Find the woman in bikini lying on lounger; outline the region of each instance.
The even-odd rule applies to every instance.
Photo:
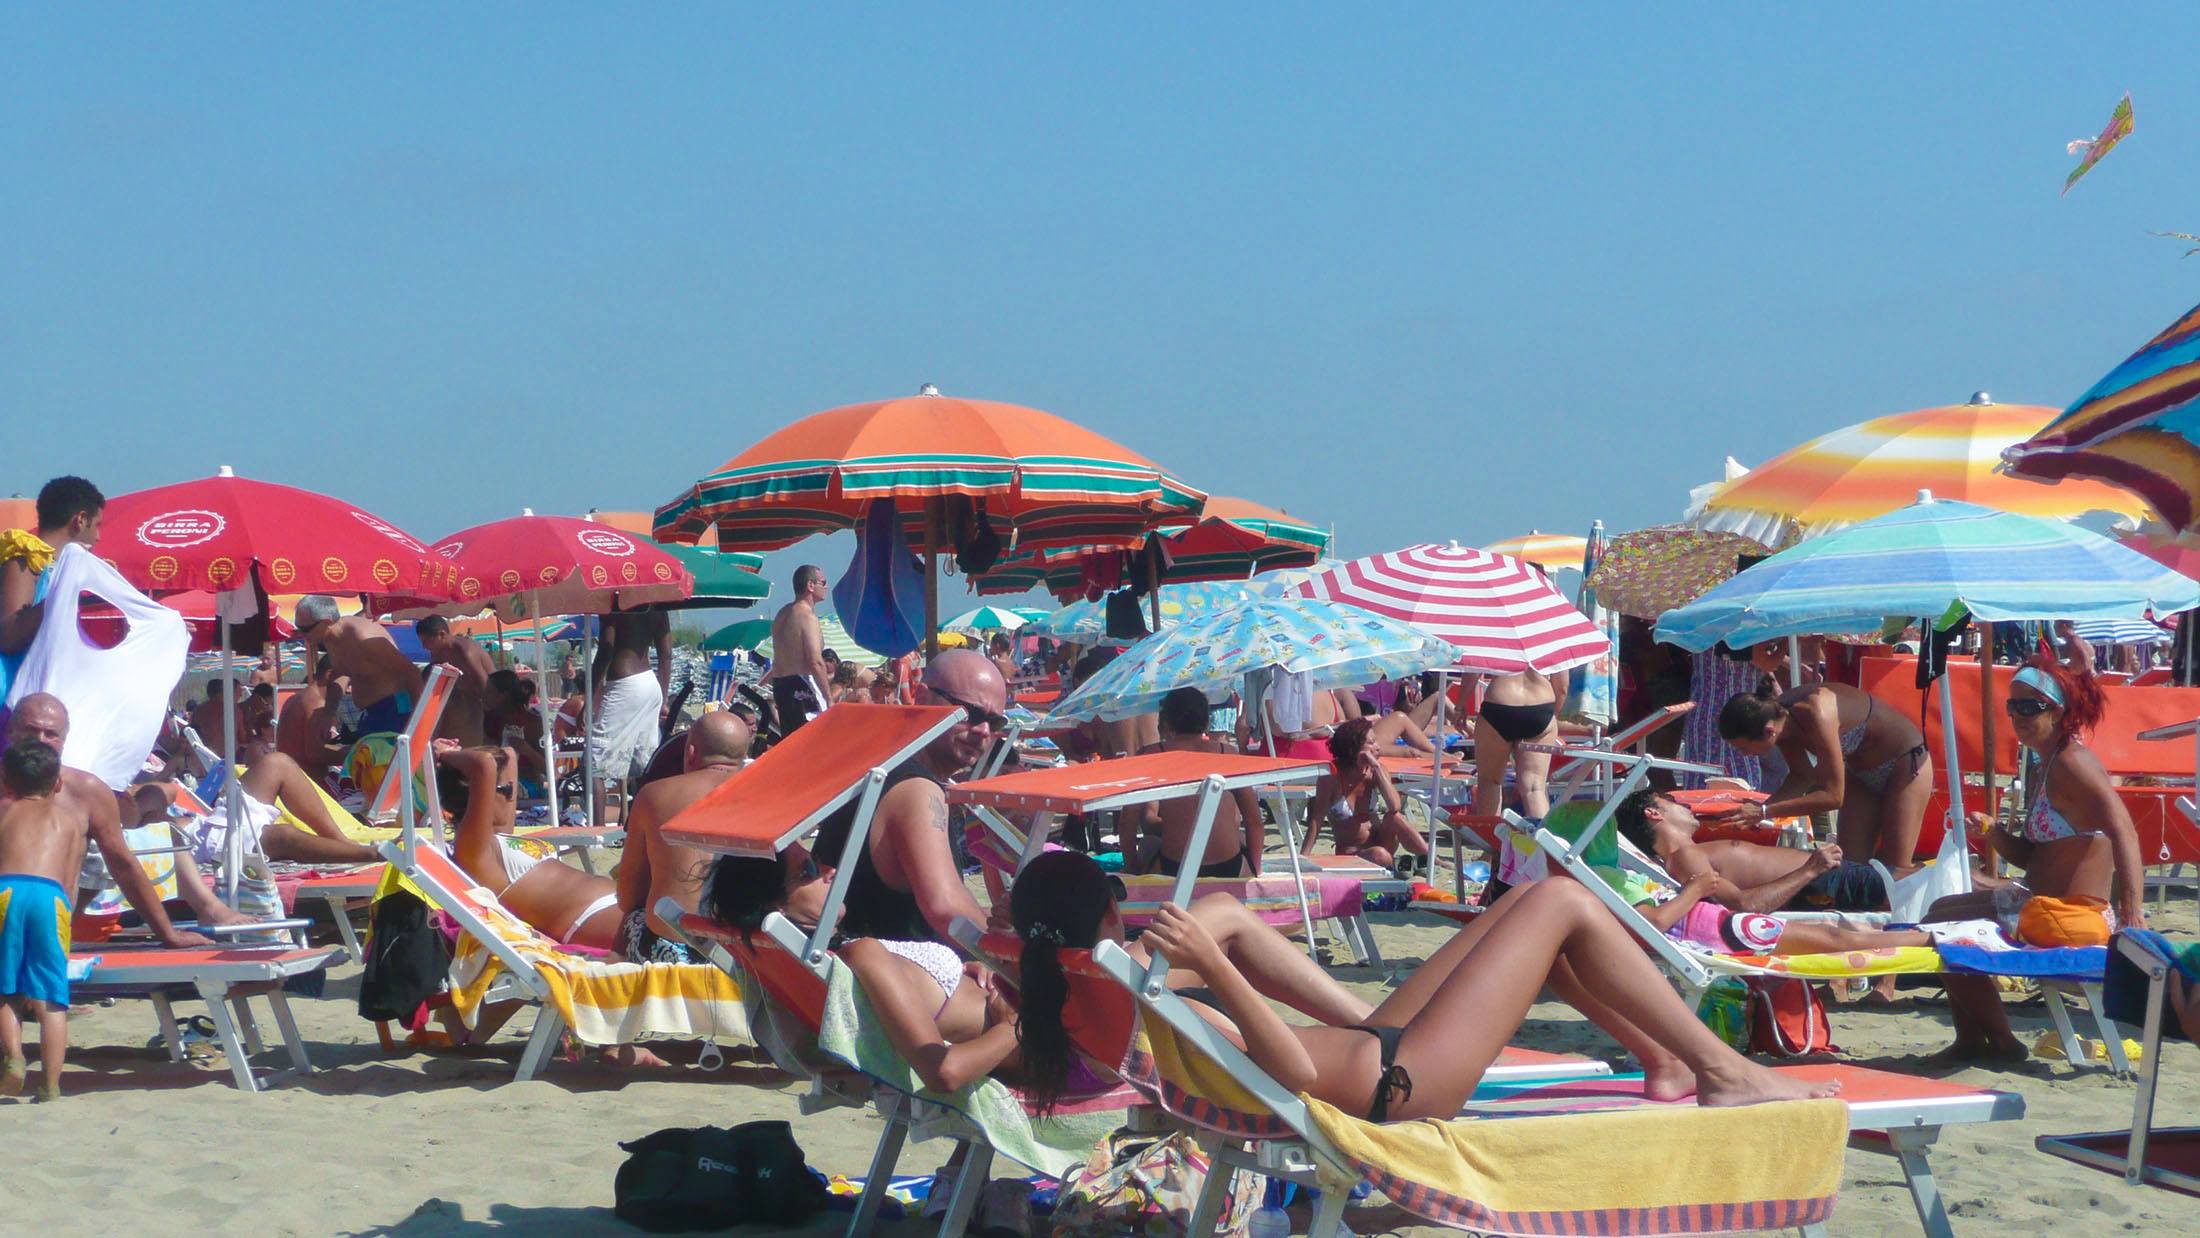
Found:
[[[616,884],[609,878],[593,875],[521,847],[510,836],[516,819],[517,759],[510,748],[462,748],[456,741],[439,739],[434,742],[439,771],[438,791],[443,807],[457,819],[451,858],[519,918],[562,944],[612,951],[620,950]]]
[[[2135,828],[2102,763],[2083,740],[2105,712],[2105,698],[2090,673],[2056,660],[2036,658],[2016,674],[2005,708],[2015,738],[2043,760],[2043,783],[2029,811],[2009,828],[1993,828],[1988,835],[1994,851],[2025,874],[2016,887],[2023,896],[2063,900],[2072,923],[2090,920],[2084,909],[2098,906],[2098,924],[2085,925],[2105,934],[2120,928],[2144,928],[2144,873]],[[2013,1034],[2006,1012],[1990,977],[1949,974],[1943,977],[1957,1042],[1935,1060],[2022,1061],[2030,1052]],[[1940,900],[1926,913],[1929,921],[1994,919],[1996,890],[1984,888]],[[2040,916],[2034,922],[2053,925],[2054,918]]]
[[[1017,1001],[1007,996],[989,971],[936,941],[838,940],[833,950],[858,981],[897,1053],[936,1091],[953,1091],[1006,1065],[1015,1068]],[[1326,974],[1299,949],[1227,894],[1196,900],[1192,913],[1243,981],[1319,1021],[1346,1024],[1367,1018],[1370,1006]],[[748,931],[760,928],[769,912],[779,911],[805,930],[816,927],[834,871],[819,867],[804,848],[795,845],[774,859],[727,857],[716,862],[702,905],[719,922]],[[1025,1000],[1062,1002],[1060,970],[1021,971]],[[1198,983],[1199,976],[1171,974],[1172,984]]]
[[[1695,1017],[1617,920],[1578,882],[1557,877],[1511,891],[1436,952],[1368,1016],[1348,1026],[1289,1025],[1268,1005],[1196,916],[1166,904],[1140,941],[1176,965],[1196,969],[1223,1009],[1195,1008],[1288,1090],[1307,1093],[1374,1121],[1455,1116],[1507,1043],[1546,984],[1636,1054],[1645,1069],[1644,1094],[1665,1101],[1693,1094],[1707,1108],[1831,1096],[1839,1084],[1813,1084],[1783,1076],[1737,1055]],[[1024,1069],[1042,1096],[1065,1078],[1068,1040],[1062,1024],[1066,989],[1032,983],[1055,962],[1055,949],[1088,949],[1102,939],[1122,941],[1122,924],[1106,876],[1088,856],[1064,851],[1040,857],[1021,875],[1011,897],[1014,926],[1024,940],[1021,1038]]]

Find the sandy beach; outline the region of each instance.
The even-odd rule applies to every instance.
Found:
[[[147,1002],[81,1009],[74,1019],[64,1104],[0,1106],[0,1145],[18,1156],[7,1190],[15,1233],[83,1233],[95,1207],[100,1231],[148,1234],[411,1235],[635,1233],[611,1214],[618,1144],[664,1127],[787,1118],[812,1165],[828,1173],[863,1174],[880,1126],[874,1117],[843,1111],[805,1118],[797,1113],[798,1085],[768,1065],[734,1055],[722,1070],[621,1071],[595,1063],[555,1062],[541,1081],[509,1083],[520,1040],[510,1030],[485,1052],[387,1056],[355,1009],[359,967],[336,969],[325,997],[293,1001],[319,1072],[252,1097],[236,1092],[226,1068],[172,1065],[151,1044],[157,1027]],[[2139,1190],[2034,1151],[2035,1134],[2118,1128],[2128,1123],[2132,1085],[2037,1058],[2019,1070],[1960,1070],[1956,1082],[2021,1092],[2030,1107],[2026,1121],[1952,1129],[1933,1150],[1933,1164],[1959,1231],[2169,1232],[2190,1224],[2189,1204],[2163,1192]],[[1938,991],[1909,996],[1892,1008],[1834,1007],[1835,1038],[1853,1063],[1907,1072],[1948,1040],[1948,1021]],[[1851,1149],[1831,1233],[1914,1233],[1912,1203],[1892,1159]],[[1537,1005],[1515,1044],[1601,1056],[1617,1053],[1611,1042],[1561,1003]],[[1433,917],[1404,913],[1376,916],[1378,940],[1391,967],[1411,967],[1451,931]],[[2200,1059],[2176,1045],[2158,1104],[2163,1124],[2189,1119],[2200,1099]],[[1347,1214],[1357,1233],[1436,1234],[1376,1202]],[[2180,936],[2196,930],[2193,901],[2180,896],[2155,925]],[[900,1172],[924,1173],[945,1158],[945,1142],[907,1148]],[[2049,1025],[2037,998],[2011,1012],[2028,1043]],[[1367,968],[1339,974],[1374,998],[1383,978]],[[803,1233],[838,1234],[846,1213],[824,1213]],[[911,1220],[880,1232],[928,1235],[934,1227]]]

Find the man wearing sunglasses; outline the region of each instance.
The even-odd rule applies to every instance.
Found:
[[[297,633],[306,641],[305,661],[308,666],[317,666],[320,653],[326,653],[338,675],[348,680],[352,703],[361,711],[355,733],[362,735],[402,732],[423,689],[423,673],[400,651],[387,631],[368,615],[342,616],[333,597],[311,594],[298,602],[295,611]]]
[[[944,786],[969,774],[1006,725],[1007,687],[996,666],[982,654],[968,649],[943,651],[926,666],[917,689],[918,704],[958,706],[964,713],[955,726],[888,775],[871,828],[848,891],[840,929],[844,934],[894,940],[949,940],[948,929],[958,915],[983,925],[989,918],[964,884],[954,848]],[[853,802],[827,819],[818,833],[815,854],[820,863],[839,867],[855,814]]]

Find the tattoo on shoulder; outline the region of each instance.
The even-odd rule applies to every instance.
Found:
[[[948,830],[949,822],[948,809],[943,796],[928,797],[927,814],[927,823],[931,828],[944,833]]]

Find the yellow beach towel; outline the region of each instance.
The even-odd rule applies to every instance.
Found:
[[[551,1003],[581,1043],[599,1046],[629,1044],[648,1036],[733,1044],[751,1043],[739,988],[724,971],[706,964],[638,964],[617,960],[587,958],[567,952],[508,911],[486,890],[477,886],[464,892],[486,923],[548,981]],[[451,966],[452,1002],[465,1026],[474,1027],[484,997],[504,968],[495,955],[469,936],[461,935]]]
[[[1410,1212],[1440,1223],[1486,1232],[1532,1234],[1671,1234],[1786,1229],[1825,1221],[1839,1186],[1848,1129],[1846,1108],[1837,1100],[1791,1102],[1729,1109],[1665,1106],[1547,1116],[1408,1121],[1376,1125],[1306,1097],[1316,1128],[1382,1193]]]
[[[1897,947],[1829,953],[1776,956],[1752,955],[1700,955],[1709,969],[1718,972],[1743,975],[1774,972],[1809,978],[1840,978],[1894,974],[1940,973],[1945,968],[1939,952],[1930,946],[1903,946]]]

